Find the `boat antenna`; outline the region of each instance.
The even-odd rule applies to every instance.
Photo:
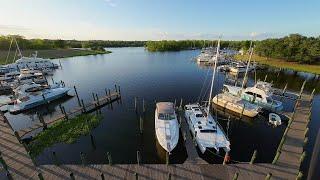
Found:
[[[218,57],[219,57],[220,41],[220,36],[219,38],[217,48],[216,56],[215,57],[214,62],[214,66],[212,78],[210,90],[209,94],[209,98],[208,103],[207,110],[208,114],[210,109],[211,103],[212,93],[213,89],[213,85],[215,78],[216,69]]]
[[[251,60],[253,52],[253,46],[252,48],[253,42],[253,38],[251,41],[249,50],[250,52],[249,60],[248,60],[245,74],[242,84],[241,90],[243,90],[245,82],[247,78],[248,73],[248,69],[250,65]]]

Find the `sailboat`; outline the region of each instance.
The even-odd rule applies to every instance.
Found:
[[[179,126],[176,113],[175,114],[174,104],[171,102],[159,102],[156,104],[155,117],[155,126],[156,136],[158,141],[162,148],[170,154],[173,149],[175,148],[178,143],[179,137]]]
[[[216,58],[215,60],[213,73],[212,77],[210,93],[209,98],[207,106],[202,106],[197,103],[185,105],[185,118],[188,124],[190,130],[201,153],[205,153],[207,151],[216,153],[220,153],[222,149],[228,157],[230,149],[230,142],[227,137],[222,128],[218,122],[210,113],[210,106],[212,95],[213,86],[217,63]],[[219,39],[217,51],[219,51],[220,41]]]
[[[224,91],[224,92],[217,94],[213,99],[213,103],[218,106],[223,107],[221,108],[227,109],[233,112],[244,115],[251,118],[255,117],[259,113],[260,109],[260,107],[250,103],[250,102],[244,100],[238,95],[233,94],[227,91]],[[252,54],[252,52],[251,50],[249,61],[246,69],[244,78],[241,89],[243,89],[244,84],[247,76],[248,70],[249,67]],[[251,41],[250,49],[251,49],[252,43]]]

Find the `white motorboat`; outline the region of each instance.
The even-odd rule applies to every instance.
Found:
[[[214,104],[219,106],[230,111],[247,116],[252,118],[258,115],[260,109],[259,107],[244,100],[237,96],[231,94],[227,92],[222,92],[224,93],[217,94],[212,100]]]
[[[173,149],[175,148],[178,143],[179,137],[179,126],[176,113],[175,114],[174,104],[170,102],[159,102],[156,104],[155,117],[155,126],[156,136],[158,141],[162,148],[170,154]]]
[[[240,95],[242,99],[243,99],[249,102],[256,104],[261,107],[268,110],[277,112],[282,110],[283,108],[282,102],[274,99],[273,98],[272,84],[267,82],[259,81],[252,87],[248,87],[243,89],[239,87],[235,86],[228,85],[224,85],[223,92],[228,92],[234,95]]]
[[[202,107],[198,104],[190,104],[185,106],[185,117],[189,126],[189,130],[190,130],[196,142],[198,147],[203,154],[207,150],[212,151],[216,153],[220,153],[220,149],[223,149],[227,154],[230,150],[230,143],[228,139],[223,130],[219,124],[211,115],[207,110],[207,107]]]
[[[202,107],[198,104],[191,104],[185,106],[185,117],[188,123],[189,128],[201,152],[204,153],[207,151],[214,151],[214,153],[219,153],[222,148],[224,151],[226,156],[229,156],[230,147],[230,143],[226,135],[216,119],[213,118],[210,113],[211,100],[213,87],[215,76],[220,45],[220,41],[219,39],[217,48],[216,57],[214,60],[214,67],[211,82],[211,87],[210,87],[208,104],[206,107]]]
[[[23,94],[22,92],[19,97],[15,100],[15,102],[13,106],[9,107],[9,111],[12,113],[18,113],[18,112],[30,109],[40,105],[49,103],[66,95],[70,89],[71,88],[64,87],[61,83],[59,86],[52,88],[42,90]]]
[[[281,119],[280,116],[274,113],[269,113],[269,123],[275,126],[281,125],[282,121],[281,123]]]

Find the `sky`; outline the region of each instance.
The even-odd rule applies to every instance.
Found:
[[[252,39],[250,38],[260,39],[281,37],[293,33],[298,33],[308,36],[320,36],[320,0],[231,0],[225,1],[219,0],[0,0],[0,35],[15,34],[22,35],[27,38],[94,40],[156,40],[173,39],[177,40],[186,39],[215,39],[220,36],[224,39],[233,40]]]

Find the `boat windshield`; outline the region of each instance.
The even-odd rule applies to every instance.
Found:
[[[158,118],[158,119],[165,120],[171,120],[175,119],[175,117],[174,113],[165,114],[163,113],[159,113]]]
[[[200,132],[205,133],[209,133],[216,132],[216,130],[214,129],[202,129],[204,130],[200,130]]]

